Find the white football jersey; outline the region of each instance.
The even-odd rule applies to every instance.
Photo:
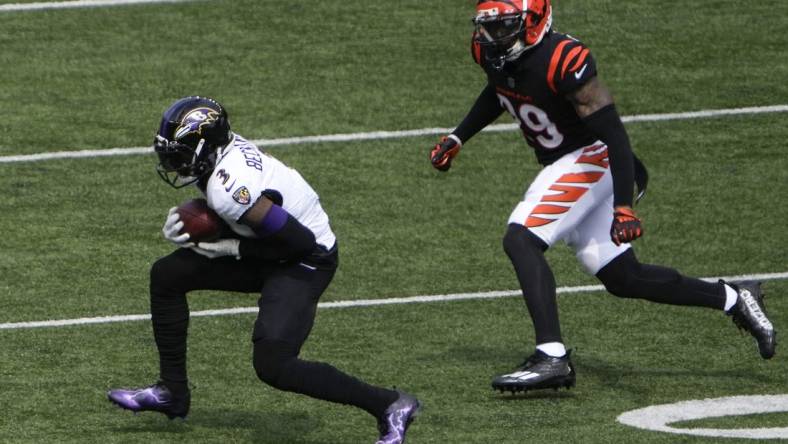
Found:
[[[251,228],[238,222],[263,194],[279,205],[313,233],[317,243],[329,249],[334,246],[336,239],[329,225],[329,218],[319,203],[319,196],[295,169],[289,167],[269,154],[262,152],[252,143],[236,134],[227,146],[219,150],[215,167],[207,183],[205,192],[208,204],[212,208],[226,221],[234,232],[245,237],[258,237]]]

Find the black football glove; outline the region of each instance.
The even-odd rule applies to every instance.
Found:
[[[457,156],[462,145],[461,141],[455,135],[451,135],[447,136],[443,136],[440,140],[439,143],[435,145],[430,154],[430,159],[433,167],[441,171],[448,171],[451,166],[452,159]]]
[[[615,208],[614,213],[614,218],[612,223],[610,235],[612,240],[617,246],[623,243],[628,243],[633,241],[644,234],[640,221],[635,214],[632,208],[627,206],[620,206]]]

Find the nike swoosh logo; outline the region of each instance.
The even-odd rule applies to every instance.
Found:
[[[225,191],[228,192],[230,191],[236,182],[237,178],[236,180],[234,180],[232,184],[228,187],[225,187]]]
[[[586,64],[585,64],[580,71],[575,72],[574,75],[577,80],[579,80],[582,76],[588,65]]]

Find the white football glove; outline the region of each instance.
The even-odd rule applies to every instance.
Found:
[[[180,234],[180,230],[183,228],[184,224],[180,219],[180,215],[176,211],[177,207],[173,207],[168,211],[168,216],[162,229],[162,232],[165,238],[179,247],[184,247],[186,242],[190,239],[190,235],[187,233]]]
[[[236,239],[221,239],[213,242],[199,242],[196,244],[189,244],[188,248],[190,248],[197,253],[211,259],[227,256],[234,256],[237,260],[241,259],[239,251],[240,240]]]

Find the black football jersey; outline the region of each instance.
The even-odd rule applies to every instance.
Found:
[[[487,74],[489,84],[494,87],[501,104],[518,122],[528,144],[534,148],[538,162],[546,166],[565,154],[578,148],[592,144],[597,140],[585,126],[566,95],[577,89],[597,74],[595,62],[588,48],[579,41],[568,35],[550,31],[537,46],[526,51],[514,62],[507,61],[501,70],[495,69],[485,58],[483,47],[474,42],[472,48],[473,57]]]

